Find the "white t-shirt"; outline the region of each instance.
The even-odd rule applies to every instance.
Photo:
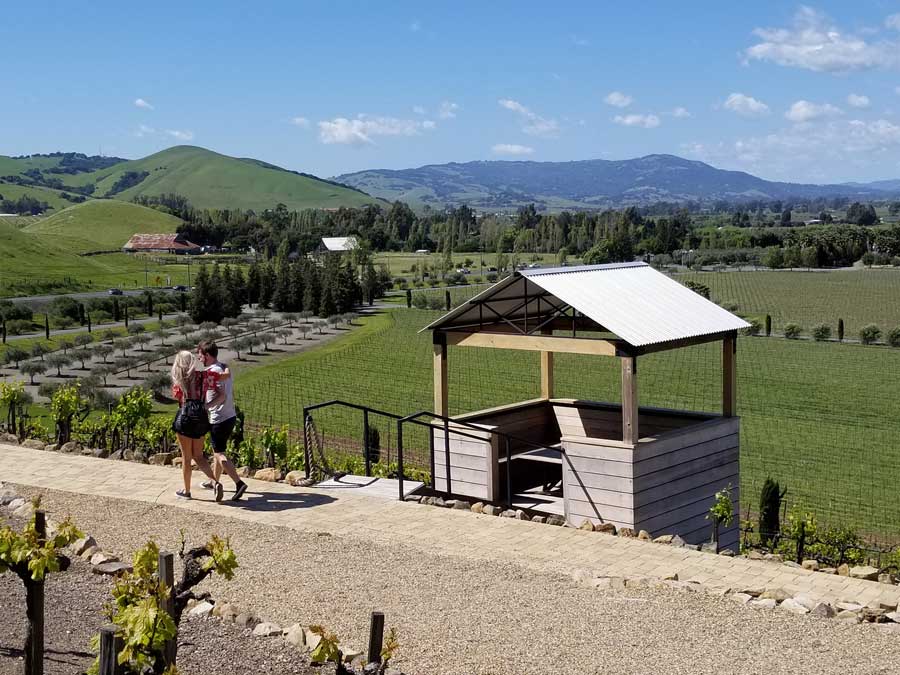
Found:
[[[226,421],[236,416],[233,392],[233,376],[223,380],[218,376],[225,371],[225,365],[218,362],[209,367],[205,373],[207,377],[206,402],[212,401],[219,392],[224,392],[225,398],[221,403],[208,409],[210,423],[215,425]]]

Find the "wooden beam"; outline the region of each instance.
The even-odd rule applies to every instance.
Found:
[[[554,353],[551,351],[541,351],[541,398],[550,400],[549,399],[553,398],[554,392]],[[542,329],[542,333],[546,335],[552,335],[552,329]]]
[[[446,341],[448,345],[495,348],[534,351],[547,351],[607,356],[615,356],[619,354],[617,343],[608,340],[577,338],[569,338],[558,336],[542,336],[511,334],[446,332]]]
[[[434,384],[434,412],[445,417],[449,415],[448,394],[447,344],[435,341],[434,346],[433,368]]]
[[[735,335],[731,335],[722,340],[722,389],[723,393],[722,412],[724,417],[732,417],[736,415],[737,408],[736,387],[736,354],[737,340]]]
[[[637,445],[639,438],[639,431],[638,424],[639,412],[637,382],[637,357],[621,357],[622,397],[622,439],[625,444]]]

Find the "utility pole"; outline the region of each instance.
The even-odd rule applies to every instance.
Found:
[[[145,289],[149,288],[148,275],[148,267],[146,257],[145,259]]]
[[[187,258],[188,276],[188,282],[187,286],[189,291],[191,287],[190,266],[191,262],[190,258]]]

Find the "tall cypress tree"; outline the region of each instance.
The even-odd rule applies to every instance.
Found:
[[[319,271],[315,264],[309,263],[304,270],[304,290],[302,306],[304,311],[309,311],[315,313],[319,311],[320,293],[320,278]]]
[[[304,289],[304,273],[303,266],[298,263],[290,265],[290,303],[289,310],[293,312],[299,311],[303,309]]]
[[[271,302],[275,284],[275,277],[274,272],[268,263],[263,263],[259,268],[259,294],[258,303],[261,308],[268,308]]]
[[[121,319],[120,310],[120,306],[117,297],[113,297],[112,310],[113,318],[114,322],[119,322]]]
[[[275,283],[272,298],[272,307],[277,311],[290,311],[290,284],[291,274],[286,255],[279,258],[276,274]]]
[[[210,276],[205,265],[201,264],[195,280],[194,288],[191,295],[190,314],[193,321],[198,324],[207,321],[214,321],[218,323],[222,319],[221,307],[210,281]]]
[[[242,270],[238,267],[231,270],[231,294],[234,298],[236,309],[234,316],[238,316],[242,310],[242,306],[247,300],[247,296],[246,281]]]
[[[251,306],[259,302],[260,286],[260,268],[258,263],[254,262],[250,266],[247,273],[246,288],[246,301]]]
[[[317,313],[319,317],[326,318],[337,313],[337,307],[333,295],[331,279],[325,277],[321,295],[318,311]]]
[[[240,312],[240,299],[235,293],[234,282],[232,276],[232,271],[230,265],[225,265],[222,271],[221,279],[223,312],[224,316],[231,317],[236,317]]]

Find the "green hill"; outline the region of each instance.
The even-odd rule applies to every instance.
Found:
[[[185,196],[193,206],[200,208],[233,208],[261,210],[283,203],[290,209],[321,208],[336,208],[342,206],[361,206],[379,201],[362,192],[303,174],[286,170],[256,160],[229,157],[202,148],[190,146],[176,146],[139,160],[125,162],[106,169],[79,176],[82,181],[92,180],[96,185],[96,196],[109,195],[128,202],[137,196],[155,196],[166,193],[175,193]],[[138,183],[116,192],[116,183],[129,171]]]
[[[42,202],[46,202],[51,209],[56,210],[64,209],[73,203],[65,199],[61,195],[61,191],[45,187],[29,185],[22,185],[7,183],[0,181],[0,195],[4,199],[15,201],[24,196],[32,198]]]
[[[26,227],[27,233],[65,245],[67,249],[76,253],[119,250],[132,235],[139,232],[152,233],[174,233],[181,222],[178,218],[144,206],[115,200],[91,200],[84,203],[72,206]]]

